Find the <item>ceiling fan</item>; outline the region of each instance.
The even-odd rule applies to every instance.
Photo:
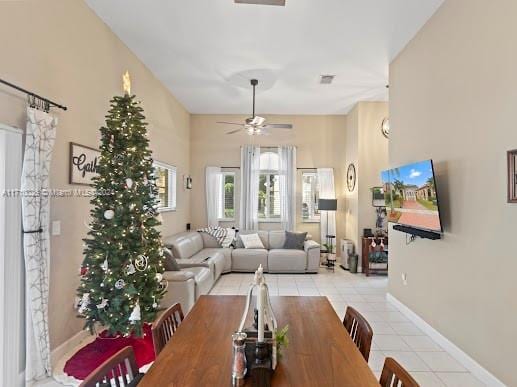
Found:
[[[244,123],[226,122],[216,122],[219,124],[236,125],[241,127],[241,128],[230,131],[225,134],[233,134],[237,133],[241,131],[245,131],[249,135],[267,135],[271,134],[267,129],[292,129],[292,124],[266,124],[266,119],[262,117],[255,115],[255,90],[258,83],[258,79],[251,79],[250,82],[253,88],[253,96],[252,117],[246,119]]]

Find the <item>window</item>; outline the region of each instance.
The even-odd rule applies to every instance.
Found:
[[[320,222],[320,216],[318,208],[319,192],[319,188],[317,176],[317,172],[302,172],[302,220],[305,222]]]
[[[233,221],[235,218],[235,172],[222,172],[221,200],[220,213],[219,218],[223,221]]]
[[[176,211],[176,167],[171,165],[166,164],[154,161],[153,165],[155,169],[156,183],[158,191],[158,211]]]
[[[279,166],[279,157],[276,150],[267,149],[266,151],[261,153],[260,158],[259,194],[258,213],[259,221],[268,222],[273,222],[280,221],[280,197]]]

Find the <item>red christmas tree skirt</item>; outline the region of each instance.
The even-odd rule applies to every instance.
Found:
[[[131,346],[135,352],[136,362],[139,368],[140,368],[154,361],[155,357],[151,329],[151,325],[147,324],[144,327],[144,338],[130,337],[122,337],[110,338],[105,330],[92,342],[83,347],[74,354],[65,364],[64,369],[64,373],[79,380],[84,380],[87,376],[107,359],[126,346]]]

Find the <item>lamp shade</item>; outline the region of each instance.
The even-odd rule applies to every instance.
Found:
[[[318,202],[318,210],[323,211],[336,211],[337,209],[337,199],[319,199]]]

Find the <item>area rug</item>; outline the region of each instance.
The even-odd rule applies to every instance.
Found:
[[[128,337],[120,337],[112,338],[108,336],[107,331],[104,331],[91,342],[83,346],[68,359],[64,365],[63,372],[72,380],[79,381],[83,380],[102,363],[121,349],[127,346],[131,346],[135,352],[136,362],[140,369],[153,362],[155,357],[150,324],[144,326],[144,338]]]

